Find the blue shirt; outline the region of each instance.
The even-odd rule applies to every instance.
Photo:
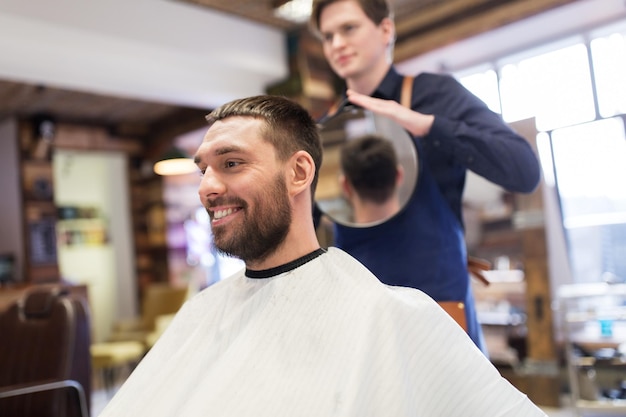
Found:
[[[450,75],[422,73],[415,77],[412,91],[411,108],[421,113],[434,115],[435,119],[429,134],[422,138],[414,138],[423,161],[426,161],[443,195],[459,221],[462,222],[461,207],[467,169],[512,192],[532,192],[537,186],[540,180],[540,167],[535,154],[527,140],[516,133],[503,122],[500,115],[491,111],[483,102],[471,93]],[[392,67],[372,96],[379,98],[400,101],[401,88],[403,77]]]
[[[477,321],[467,268],[467,258],[461,208],[467,168],[510,191],[527,192],[534,190],[540,179],[539,163],[529,143],[506,125],[501,118],[451,76],[423,73],[414,78],[411,105],[412,110],[436,116],[430,131],[426,136],[413,138],[420,160],[420,172],[417,186],[406,207],[391,219],[379,225],[366,228],[353,228],[335,224],[335,244],[365,264],[383,283],[418,288],[438,301],[465,300],[469,336],[484,350],[480,325]],[[392,67],[372,96],[400,102],[403,77]]]

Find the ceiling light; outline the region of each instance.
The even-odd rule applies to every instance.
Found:
[[[297,23],[303,23],[307,21],[310,15],[312,6],[312,0],[289,0],[278,7],[274,9],[275,16]]]
[[[198,171],[198,169],[192,158],[191,158],[177,148],[171,148],[161,159],[154,164],[154,172],[160,175],[166,176],[173,175],[180,175],[192,173]]]

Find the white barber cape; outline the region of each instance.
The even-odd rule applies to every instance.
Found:
[[[289,417],[368,416],[474,416],[478,417],[544,416],[543,412],[504,379],[453,320],[430,298],[418,290],[386,286],[353,258],[335,247],[292,270],[268,278],[247,278],[243,271],[202,291],[184,305],[166,331],[105,408],[101,416],[220,416]]]

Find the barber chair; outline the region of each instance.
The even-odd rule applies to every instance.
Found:
[[[151,345],[149,340],[152,334],[157,331],[157,321],[160,317],[167,316],[174,314],[181,308],[188,296],[189,290],[186,286],[173,286],[168,283],[152,283],[146,288],[141,305],[141,316],[126,320],[119,321],[115,323],[110,338],[110,342],[127,341],[136,341],[142,343],[147,350]]]
[[[461,327],[467,332],[467,323],[465,313],[465,304],[461,301],[439,301],[438,303],[457,323]],[[485,276],[483,272],[491,269],[491,263],[483,259],[470,256],[468,258],[468,271],[471,277],[473,277],[486,286],[490,285],[489,281]]]
[[[63,287],[45,287],[31,289],[18,301],[0,313],[0,416],[41,417],[89,417],[91,381],[90,334],[89,312],[85,301],[77,296],[73,296]]]
[[[460,301],[440,301],[438,303],[442,309],[448,313],[457,323],[463,330],[467,332],[467,323],[465,313],[465,304]]]
[[[132,370],[156,341],[173,316],[184,303],[188,295],[188,287],[174,287],[167,283],[153,283],[146,288],[141,307],[141,316],[116,322],[110,337],[109,341],[92,344],[91,349],[93,370],[103,382],[106,391],[109,396],[113,393],[121,372],[127,372]]]

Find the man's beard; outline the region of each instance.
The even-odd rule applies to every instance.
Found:
[[[235,226],[227,225],[223,227],[218,227],[213,230],[214,244],[218,251],[229,256],[234,256],[246,262],[256,262],[264,260],[274,252],[284,240],[288,233],[292,216],[285,181],[281,175],[277,175],[268,190],[254,200],[254,210],[249,210],[249,205],[241,201],[243,218],[241,224]]]

